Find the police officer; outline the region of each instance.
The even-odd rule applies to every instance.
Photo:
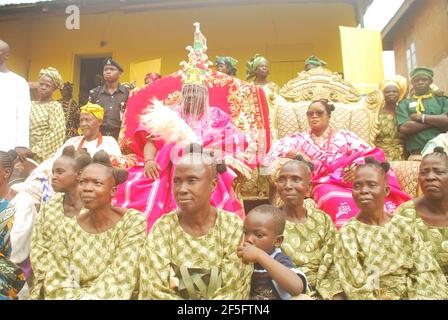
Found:
[[[103,136],[111,136],[118,140],[122,119],[126,107],[126,103],[129,95],[129,90],[124,86],[120,84],[119,79],[123,72],[122,67],[115,61],[109,58],[104,60],[103,65],[103,72],[104,84],[90,91],[89,100],[90,102],[101,105],[105,110],[104,120],[103,121],[100,129]]]

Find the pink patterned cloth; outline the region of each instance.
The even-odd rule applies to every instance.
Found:
[[[164,214],[172,211],[177,208],[172,191],[172,180],[174,169],[173,162],[179,154],[182,148],[174,143],[166,143],[160,140],[156,141],[155,145],[157,149],[156,160],[161,169],[159,179],[154,180],[144,176],[143,149],[147,141],[147,137],[150,131],[146,128],[139,126],[134,135],[134,140],[138,147],[140,152],[136,155],[139,163],[129,170],[129,176],[127,181],[118,187],[113,204],[120,207],[137,209],[146,215],[148,224],[147,231],[149,232],[156,220]],[[210,107],[210,130],[206,126],[205,122],[201,122],[201,126],[194,130],[204,148],[213,149],[218,162],[225,156],[232,156],[243,152],[247,145],[244,134],[240,133],[232,123],[230,116],[217,108]],[[236,175],[229,167],[226,172],[218,175],[218,184],[212,196],[211,204],[216,207],[234,213],[244,219],[244,213],[242,207],[232,187]]]
[[[315,143],[309,133],[297,133],[276,141],[263,161],[266,166],[270,166],[280,158],[284,158],[290,152],[299,152],[310,158],[315,166],[312,179],[313,197],[319,208],[328,214],[339,228],[360,212],[352,198],[352,184],[342,182],[342,170],[353,163],[360,164],[364,163],[364,158],[370,156],[381,162],[385,161],[384,152],[380,149],[371,147],[355,134],[348,131],[334,131],[330,129],[327,133],[325,138]],[[390,170],[387,175],[389,185],[392,193],[385,199],[385,210],[392,213],[401,204],[412,198],[402,191],[394,172]]]

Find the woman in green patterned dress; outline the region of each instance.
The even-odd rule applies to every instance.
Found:
[[[78,190],[85,209],[74,219],[67,219],[62,226],[58,228],[57,233],[54,238],[55,245],[50,254],[47,272],[44,282],[44,294],[46,299],[113,299],[128,300],[136,297],[138,289],[138,264],[140,253],[146,237],[146,220],[143,214],[133,209],[126,209],[112,206],[112,199],[117,185],[123,183],[127,178],[128,174],[126,170],[112,168],[108,153],[100,151],[94,155],[92,163],[83,169],[80,177]]]
[[[375,140],[375,146],[384,150],[387,161],[399,161],[404,160],[404,151],[403,142],[399,136],[396,117],[396,109],[399,101],[401,101],[407,95],[407,81],[404,77],[396,76],[389,80],[382,81],[379,86],[380,90],[383,95],[383,100],[381,109],[378,115],[378,126],[379,132]]]
[[[306,275],[308,279],[309,287],[307,294],[314,298],[321,299],[340,299],[344,297],[333,262],[333,252],[336,234],[336,228],[330,217],[321,210],[314,208],[305,209],[303,200],[310,191],[310,185],[311,173],[314,168],[313,164],[304,161],[299,155],[295,160],[288,159],[279,169],[276,179],[277,191],[284,205],[281,209],[286,214],[286,222],[284,234],[284,240],[281,246],[285,253],[290,256],[292,260]]]
[[[356,169],[352,192],[357,205],[361,210],[357,217],[353,218],[338,232],[335,248],[335,263],[343,289],[349,299],[374,300],[447,299],[448,294],[447,282],[437,262],[430,253],[412,220],[399,215],[392,216],[384,211],[384,200],[390,189],[386,181],[386,174],[389,169],[389,163],[380,164],[372,158],[366,158],[366,163]]]
[[[60,74],[55,68],[50,67],[40,71],[39,78],[39,100],[32,102],[30,117],[30,150],[27,155],[29,157],[40,163],[51,157],[64,142],[66,133],[65,121],[65,117],[62,105],[58,102],[53,100],[53,94],[55,90],[62,87],[63,81]]]
[[[407,217],[415,221],[424,241],[439,264],[448,281],[448,157],[443,148],[438,147],[434,149],[434,153],[426,155],[420,165],[419,180],[419,184],[423,192],[422,196],[406,203],[402,205],[397,209],[396,214]]]
[[[237,255],[237,250],[243,239],[243,221],[236,215],[211,206],[210,202],[211,196],[217,184],[217,172],[222,172],[225,168],[218,167],[212,156],[199,145],[194,144],[189,146],[185,154],[176,162],[173,178],[173,192],[178,209],[159,218],[152,228],[147,239],[140,267],[140,290],[139,299],[171,300],[175,299],[212,300],[244,300],[249,298],[251,280],[253,265],[244,265]]]
[[[78,183],[81,172],[83,168],[90,164],[91,160],[90,154],[84,149],[77,151],[73,146],[69,146],[63,149],[61,157],[54,162],[52,172],[51,184],[54,191],[56,192],[49,201],[42,204],[38,219],[33,228],[30,257],[34,276],[33,286],[31,290],[30,299],[43,299],[43,284],[49,263],[50,252],[54,250],[55,241],[54,236],[58,232],[58,228],[63,225],[65,220],[78,216],[81,210],[82,204],[78,191]]]

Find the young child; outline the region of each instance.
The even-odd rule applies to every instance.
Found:
[[[305,293],[307,286],[307,280],[305,274],[299,271],[292,262],[290,257],[283,253],[280,247],[283,240],[283,233],[285,226],[285,216],[279,209],[271,205],[262,205],[250,211],[245,220],[244,225],[244,244],[238,248],[237,253],[245,264],[254,263],[254,272],[252,278],[250,297],[251,300],[288,300],[295,296]]]

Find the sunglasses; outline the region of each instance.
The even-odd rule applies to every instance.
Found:
[[[308,111],[306,112],[306,116],[311,118],[312,117],[315,115],[319,117],[322,117],[325,112],[326,111],[319,110],[317,111]]]

